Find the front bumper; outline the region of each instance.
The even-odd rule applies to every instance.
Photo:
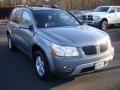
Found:
[[[92,26],[99,27],[101,22],[102,21],[95,21],[83,20],[84,23]]]
[[[104,68],[104,67],[108,65],[109,62],[113,60],[114,53],[114,49],[112,46],[110,49],[103,53],[99,55],[89,56],[83,57],[85,58],[79,57],[53,57],[54,65],[53,63],[54,67],[54,68],[52,72],[56,75],[63,76],[67,75],[68,76],[78,75],[85,69],[93,67],[93,70],[98,69]],[[96,64],[97,66],[100,62],[104,62],[104,65],[98,68],[98,66],[96,69]]]
[[[86,68],[86,71],[92,70],[92,69],[95,70],[101,69],[108,65],[109,62],[113,60],[113,55],[111,55],[103,59],[89,63],[80,65],[78,65],[74,71],[75,72],[73,72],[69,75],[79,75],[80,73],[85,71]],[[101,62],[105,63],[103,64],[105,65],[98,68],[96,68],[96,64],[102,63]],[[90,67],[91,69],[89,69]],[[89,70],[87,70],[87,69],[88,69]]]

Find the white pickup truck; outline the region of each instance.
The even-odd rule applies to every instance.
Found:
[[[86,23],[87,24],[94,26],[96,26],[103,30],[106,30],[109,25],[120,24],[120,6],[101,6],[97,7],[97,8],[93,10],[93,12],[86,13],[82,15],[82,21]]]

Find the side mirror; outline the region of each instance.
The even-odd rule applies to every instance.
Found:
[[[32,29],[32,25],[27,24],[29,23],[23,22],[19,24],[19,28],[26,29],[32,30],[30,29]]]

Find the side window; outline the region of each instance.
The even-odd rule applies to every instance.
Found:
[[[118,13],[119,11],[120,13],[120,8],[116,8]]]
[[[23,11],[23,14],[21,20],[22,23],[28,23],[28,25],[32,25],[32,20],[30,15],[27,11]]]
[[[12,19],[13,22],[20,23],[22,14],[22,11],[16,11],[13,16]]]
[[[111,13],[115,13],[115,8],[110,8],[112,9],[108,12]]]

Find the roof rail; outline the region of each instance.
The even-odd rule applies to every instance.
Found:
[[[65,10],[64,8],[60,7],[57,5],[52,5],[51,8],[53,8]]]
[[[61,8],[57,5],[52,5],[51,8]]]
[[[37,5],[40,7],[51,7],[48,5]]]
[[[61,8],[57,5],[51,5],[53,6],[49,5],[38,5],[39,7],[43,7],[54,8]]]
[[[17,7],[28,7],[28,5],[24,4],[20,5],[15,6]]]
[[[44,7],[48,8],[46,7],[51,8],[55,8],[58,9],[56,8],[60,9],[64,9],[62,8],[57,5],[51,5],[53,6],[49,5],[31,5],[21,4],[23,5],[18,5],[15,7],[24,7],[28,8],[29,6],[40,7]]]

